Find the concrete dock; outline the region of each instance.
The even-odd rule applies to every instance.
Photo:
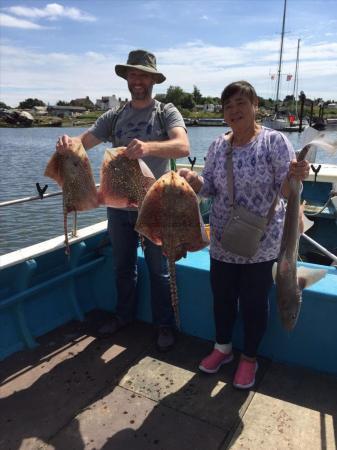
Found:
[[[95,311],[88,315],[85,322],[72,322],[38,339],[40,345],[35,349],[16,353],[0,363],[0,450],[30,449],[67,450],[223,450],[227,449],[258,450],[337,450],[337,377],[301,368],[282,365],[260,358],[256,385],[251,391],[241,391],[232,387],[232,379],[238,360],[238,354],[232,363],[222,367],[217,374],[207,375],[198,371],[198,363],[212,347],[213,343],[178,333],[176,347],[165,355],[156,351],[153,326],[142,322],[137,322],[108,339],[98,339],[95,334],[98,327],[109,320],[109,314]]]

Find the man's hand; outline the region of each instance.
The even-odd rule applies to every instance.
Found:
[[[149,142],[144,142],[140,140],[136,139],[133,139],[128,145],[126,148],[125,152],[126,156],[130,159],[137,159],[142,158],[149,155],[150,146]]]
[[[72,138],[67,135],[64,135],[59,137],[56,143],[56,151],[62,154],[66,153],[68,150],[72,148],[73,142],[73,138]]]

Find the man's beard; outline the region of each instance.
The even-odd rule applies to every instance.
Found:
[[[140,91],[135,90],[135,89],[128,84],[128,87],[131,94],[132,100],[145,100],[151,98],[152,98],[152,86],[146,87],[142,86],[143,89]]]

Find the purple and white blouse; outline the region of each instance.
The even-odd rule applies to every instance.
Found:
[[[266,217],[275,198],[280,192],[280,188],[287,174],[290,161],[295,158],[295,153],[291,143],[281,132],[262,127],[261,131],[254,140],[243,146],[233,146],[234,203],[241,206],[258,215]],[[212,143],[208,151],[203,172],[204,184],[198,195],[205,197],[212,197],[213,201],[210,213],[211,239],[210,250],[211,257],[217,260],[231,263],[242,264],[262,262],[277,258],[281,242],[285,211],[284,199],[280,198],[276,206],[274,215],[268,225],[260,243],[257,253],[251,258],[239,256],[222,249],[220,242],[224,227],[230,216],[230,208],[227,184],[226,152],[228,143],[223,134]]]

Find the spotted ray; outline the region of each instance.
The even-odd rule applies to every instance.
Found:
[[[74,211],[75,215],[75,224],[77,211],[85,211],[99,206],[96,188],[89,160],[86,152],[83,146],[80,142],[75,142],[68,151],[63,154],[56,152],[53,154],[46,167],[44,175],[54,179],[62,189],[63,193],[64,232],[65,236],[66,254],[70,253],[67,228],[67,213]],[[74,233],[76,236],[76,228]]]
[[[149,187],[155,182],[155,178],[146,164],[141,159],[131,160],[125,156],[125,147],[119,147],[111,150],[106,149],[101,169],[99,196],[100,203],[107,206],[119,208],[134,207],[138,207],[141,203]]]
[[[203,222],[199,210],[198,199],[195,193],[186,180],[173,171],[164,175],[151,186],[144,199],[140,209],[135,229],[142,235],[146,237],[156,244],[162,246],[163,254],[167,256],[169,264],[171,299],[178,328],[179,326],[178,296],[176,282],[175,261],[186,255],[187,251],[197,251],[207,246],[209,241],[205,232]]]

